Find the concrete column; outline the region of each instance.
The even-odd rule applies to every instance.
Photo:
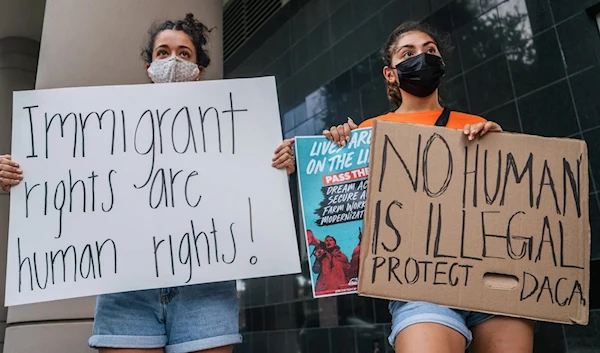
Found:
[[[0,154],[10,153],[12,117],[12,91],[34,89],[39,48],[39,42],[21,37],[9,37],[0,39]],[[0,301],[4,304],[4,295],[6,264],[7,238],[9,207],[9,195],[0,191]],[[3,305],[0,309],[0,353],[4,342],[7,314],[7,310]]]
[[[222,0],[211,0],[47,0],[44,21],[36,85],[38,89],[65,87],[144,83],[149,82],[140,53],[150,26],[155,21],[183,18],[187,12],[191,12],[208,27],[214,29],[210,35],[209,47],[211,62],[205,77],[209,79],[220,79],[223,75],[222,36]],[[91,333],[95,297],[13,307],[8,309],[8,326],[4,349],[4,353],[70,353],[93,352],[87,348],[87,340]],[[6,232],[6,219],[0,221],[0,236]],[[0,125],[0,134],[6,134],[4,127]],[[0,255],[6,252],[6,243],[1,250]]]

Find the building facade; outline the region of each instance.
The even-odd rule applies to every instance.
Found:
[[[540,323],[535,328],[535,352],[600,352],[600,218],[598,189],[600,181],[600,103],[596,87],[600,82],[600,34],[596,20],[600,4],[597,0],[292,0],[249,39],[233,51],[226,46],[225,76],[231,78],[273,74],[277,79],[283,130],[286,137],[320,134],[325,128],[345,122],[350,115],[357,122],[386,112],[391,108],[387,100],[379,51],[393,29],[405,20],[425,21],[441,32],[448,32],[454,51],[445,57],[448,70],[441,89],[442,103],[453,109],[481,115],[502,125],[505,130],[545,136],[585,139],[588,143],[590,166],[590,218],[592,229],[592,253],[590,303],[590,322],[587,327]],[[240,291],[243,308],[241,319],[246,342],[236,351],[257,353],[292,352],[322,353],[353,352],[359,353],[392,352],[386,340],[391,326],[386,302],[352,295],[314,300],[311,296],[307,258],[304,251],[302,275],[244,281]],[[233,11],[226,6],[224,16],[226,31]],[[296,186],[292,180],[291,190],[297,210]]]
[[[222,40],[222,0],[179,0],[175,1],[153,0],[109,0],[105,1],[83,0],[0,0],[0,150],[2,154],[10,152],[12,104],[12,92],[17,90],[121,84],[137,84],[149,82],[144,63],[140,56],[142,45],[146,42],[148,29],[153,22],[181,18],[190,12],[209,27],[214,28],[208,48],[213,62],[207,69],[205,75],[206,79],[219,79],[223,77]],[[56,353],[95,352],[86,345],[91,334],[94,312],[95,298],[87,297],[61,301],[3,308],[0,312],[0,335],[3,353],[24,353],[35,352]],[[2,256],[0,272],[0,298],[4,304],[4,292],[8,221],[9,195],[0,193],[0,252]]]

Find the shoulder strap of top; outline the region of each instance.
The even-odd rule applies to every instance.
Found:
[[[450,116],[451,110],[447,108],[444,108],[443,111],[435,123],[435,126],[445,127],[448,123]]]

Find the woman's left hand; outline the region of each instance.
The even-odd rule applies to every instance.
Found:
[[[272,167],[279,169],[286,169],[288,176],[294,173],[296,168],[294,154],[293,149],[293,145],[295,141],[295,138],[291,138],[283,141],[281,145],[274,151],[274,155],[272,159]]]
[[[468,136],[469,141],[473,140],[477,135],[484,136],[488,132],[503,132],[502,127],[498,124],[489,120],[488,122],[484,122],[473,124],[466,124],[463,130],[464,134]]]

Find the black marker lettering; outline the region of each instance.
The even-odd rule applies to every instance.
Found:
[[[82,193],[83,205],[82,209],[85,214],[86,211],[87,199],[85,183],[83,180],[79,179],[74,182],[73,181],[72,172],[69,168],[69,188],[70,192],[69,197],[69,212],[73,212],[73,198],[74,190],[78,183],[79,185],[80,183]]]
[[[81,277],[85,279],[89,278],[91,271],[92,277],[92,278],[96,279],[96,274],[95,270],[94,259],[92,255],[92,251],[91,246],[90,244],[87,244],[84,248],[82,252],[81,257],[79,261],[79,269]],[[87,272],[84,276],[83,270],[84,260],[87,260]],[[86,256],[87,253],[87,258]]]
[[[548,291],[550,299],[553,305],[554,303],[554,299],[551,287],[550,286],[549,278],[546,276],[545,276],[540,290],[537,297],[536,302],[540,303],[539,302],[543,293],[544,293],[545,288]]]
[[[29,188],[27,182],[25,182],[25,204],[26,218],[30,217],[29,216],[29,197],[31,193],[36,187],[40,185],[41,184],[35,184],[33,187]]]
[[[26,260],[27,262],[27,266],[29,267],[29,271],[30,283],[31,290],[33,290],[33,275],[31,265],[31,261],[29,257],[25,257],[24,259],[21,259],[21,255],[20,238],[17,238],[18,255],[19,267],[19,292],[21,292],[22,284],[22,274],[23,266]]]
[[[213,107],[209,107],[206,111],[202,112],[202,110],[200,107],[199,109],[201,120],[201,128],[203,144],[203,151],[207,153],[206,140],[205,125],[206,117],[209,112],[214,112],[216,120],[217,128],[217,133],[219,149],[219,153],[222,153],[221,129],[220,124],[220,119],[219,114],[217,109]]]
[[[559,297],[558,293],[558,289],[560,285],[561,281],[566,280],[568,278],[560,277],[556,284],[555,291],[554,296],[555,294],[555,300],[557,304],[561,307],[566,306],[569,300],[569,298],[567,297],[565,297],[564,301],[561,302],[558,297]]]
[[[177,171],[174,175],[172,169],[170,169],[170,181],[171,201],[171,207],[176,207],[175,203],[175,199],[174,194],[175,194],[174,187],[176,177],[183,171],[181,170]]]
[[[217,232],[214,218],[211,219],[212,225],[212,231],[209,233],[213,235],[213,236],[215,252],[215,257],[217,264],[219,261],[219,255],[217,237]]]
[[[134,187],[138,189],[144,188],[150,181],[154,172],[156,156],[155,143],[155,131],[154,118],[151,110],[146,110],[142,115],[138,121],[134,134],[134,148],[136,152],[140,155],[147,155],[151,153],[151,166],[146,180],[143,184],[139,186],[134,184]],[[150,119],[151,133],[152,138],[149,146],[146,151],[140,151],[138,148],[138,132],[141,124],[145,117],[147,117]],[[144,136],[144,133],[139,133],[143,136]]]
[[[473,266],[471,265],[459,265],[459,267],[464,268],[465,268],[465,279],[464,286],[466,287],[468,284],[469,269],[473,268]]]
[[[574,176],[570,165],[568,161],[563,157],[563,215],[567,216],[566,215],[567,199],[567,177],[571,188],[575,204],[577,215],[579,219],[582,215],[581,210],[581,195],[580,172],[582,161],[581,155],[577,161],[577,177]]]
[[[74,282],[76,282],[77,276],[77,253],[75,248],[72,244],[64,250],[58,250],[56,253],[52,252],[50,258],[51,258],[52,276],[52,284],[55,284],[55,266],[54,268],[56,258],[61,254],[62,260],[62,264],[63,280],[66,284],[66,279],[67,263],[66,259],[70,249],[74,250],[73,251],[73,262],[74,270],[73,272]]]
[[[396,241],[395,245],[391,248],[388,248],[383,242],[381,243],[384,249],[389,252],[393,252],[395,251],[400,247],[402,238],[400,233],[394,224],[393,225],[392,219],[390,215],[392,206],[396,206],[397,208],[402,209],[402,205],[400,202],[396,201],[392,201],[388,207],[387,206],[386,215],[386,224],[389,228],[393,230],[396,237]]]
[[[441,204],[438,204],[438,219],[436,235],[434,246],[434,258],[456,258],[456,256],[448,255],[441,254],[439,250],[440,246],[441,239],[442,223],[442,213]]]
[[[400,265],[400,259],[395,257],[390,257],[389,260],[388,282],[392,282],[391,281],[392,274],[396,280],[399,284],[403,284],[395,272],[396,270]]]
[[[114,193],[112,183],[112,175],[118,173],[114,170],[111,170],[108,175],[108,179],[110,191],[111,198],[110,205],[107,210],[104,206],[104,203],[102,203],[102,210],[107,213],[111,211],[114,205],[115,200],[114,195]]]
[[[496,178],[496,185],[495,190],[492,197],[488,191],[488,152],[487,149],[484,153],[484,191],[487,205],[493,205],[499,193],[501,181],[502,152],[500,149],[498,152],[498,160]]]
[[[543,250],[543,246],[545,242],[550,244],[553,261],[555,268],[557,265],[557,263],[555,250],[554,243],[551,232],[548,216],[544,217],[542,232],[542,239],[541,239],[535,260],[536,263],[541,260]],[[546,240],[546,233],[548,236],[548,240]],[[543,291],[545,282],[542,286]],[[539,295],[538,298],[539,300]]]
[[[40,106],[36,105],[34,106],[30,106],[22,108],[28,110],[29,123],[30,129],[31,153],[30,154],[25,157],[27,158],[36,158],[38,157],[35,151],[35,135],[33,125],[32,109],[35,108],[40,108],[38,107]]]
[[[49,132],[53,122],[55,118],[58,118],[60,122],[60,127],[61,137],[64,138],[64,128],[66,123],[69,118],[73,118],[74,125],[73,150],[73,157],[76,157],[77,143],[77,139],[79,127],[77,116],[75,113],[69,113],[63,118],[61,114],[57,114],[53,115],[49,122],[48,119],[48,115],[49,114],[45,113],[45,122],[46,152],[45,156],[47,160],[49,157]]]
[[[159,277],[159,273],[158,256],[157,257],[159,247],[164,241],[165,240],[160,240],[157,244],[156,239],[156,238],[154,235],[153,237],[154,251],[155,265],[156,273],[156,277]]]
[[[479,146],[477,143],[475,153],[475,165],[474,170],[468,171],[469,150],[469,146],[465,146],[465,153],[463,183],[463,187],[462,204],[463,208],[466,208],[466,198],[467,192],[468,176],[472,174],[473,176],[473,207],[477,207],[477,194],[478,186],[477,188],[478,174],[478,169],[479,165],[478,161],[479,155]]]
[[[193,205],[191,203],[189,197],[188,186],[190,179],[191,178],[199,175],[197,171],[192,171],[187,177],[185,182],[184,191],[186,202],[190,207],[195,208],[198,206],[202,198],[201,194],[198,198],[197,202]]]
[[[405,263],[405,269],[404,273],[406,282],[409,284],[416,284],[419,278],[419,264],[416,260],[412,258],[408,258],[406,262]],[[408,264],[412,262],[413,264],[414,263],[415,270],[415,274],[411,280],[408,279]]]
[[[458,263],[453,263],[450,267],[448,274],[449,282],[450,286],[457,286],[458,282],[459,282],[459,278],[458,276],[454,276],[455,281],[454,279],[453,281],[453,271],[455,267],[459,265]]]
[[[506,240],[507,252],[510,258],[514,260],[518,260],[523,259],[525,255],[529,254],[529,260],[532,260],[532,255],[533,237],[526,237],[518,235],[513,236],[511,231],[511,227],[514,219],[517,215],[525,215],[525,212],[519,211],[511,216],[508,223]],[[524,243],[522,244],[521,251],[518,255],[514,252],[512,241],[513,239],[520,240],[524,240]]]
[[[548,161],[545,159],[542,175],[542,179],[541,181],[537,199],[536,204],[537,209],[539,209],[541,201],[541,198],[544,186],[549,186],[553,196],[555,204],[557,214],[560,216],[561,212],[559,207],[557,195],[553,178],[552,177],[551,171],[548,165]],[[545,179],[548,178],[548,181]]]
[[[374,225],[373,238],[371,246],[373,255],[377,255],[378,242],[379,234],[381,219],[381,200],[378,200],[375,207],[375,218]]]
[[[375,283],[376,277],[376,273],[378,268],[382,267],[385,263],[386,262],[385,258],[377,256],[375,256],[374,258],[373,256],[373,261],[372,278],[372,282],[370,283]]]
[[[578,294],[580,299],[579,304],[585,307],[587,305],[586,300],[583,295],[583,290],[579,281],[577,280],[576,279],[574,286],[571,296],[570,296],[568,304],[571,305],[571,303],[575,294]]]
[[[46,251],[45,256],[45,262],[46,274],[44,284],[43,286],[40,284],[38,271],[37,267],[37,253],[33,253],[34,270],[37,284],[39,289],[43,290],[47,288],[49,277],[48,254]]]
[[[561,220],[558,221],[559,226],[560,244],[560,267],[565,268],[570,268],[581,269],[583,270],[584,268],[580,266],[572,265],[565,264],[564,255],[565,246],[564,243],[564,228]]]
[[[524,301],[530,297],[536,292],[539,287],[539,283],[536,277],[533,275],[527,272],[523,272],[522,284],[522,288],[520,297],[520,301]],[[532,278],[534,281],[534,288],[526,295],[524,295],[527,281],[527,278]]]
[[[235,237],[233,229],[234,223],[231,223],[230,228],[230,235],[231,235],[233,251],[233,255],[231,261],[229,261],[225,260],[225,256],[223,253],[222,257],[222,261],[227,264],[231,264],[235,261],[237,253]]]
[[[508,182],[509,177],[511,170],[512,170],[516,183],[520,184],[527,173],[529,182],[528,185],[530,206],[532,209],[534,204],[533,187],[533,155],[534,154],[530,153],[527,161],[523,170],[519,175],[518,168],[516,162],[512,153],[508,153],[507,157],[506,168],[505,174],[504,183],[500,204],[502,207],[505,203],[506,193]]]
[[[488,214],[498,214],[501,212],[493,211],[489,211],[487,212],[481,212],[481,225],[483,241],[482,253],[482,257],[485,258],[490,258],[503,259],[502,257],[490,256],[487,255],[487,238],[505,238],[505,236],[490,234],[486,232],[485,221],[485,215]]]
[[[232,135],[232,154],[235,154],[235,113],[243,112],[247,112],[249,110],[245,109],[234,109],[233,98],[231,91],[229,94],[230,102],[230,110],[226,110],[221,113],[230,113],[231,115],[231,120],[232,132],[231,137]]]
[[[66,199],[66,190],[64,181],[61,180],[57,185],[55,190],[54,199],[54,207],[59,213],[59,227],[58,234],[55,238],[57,239],[61,237],[62,233],[63,213],[63,209],[65,205]],[[57,204],[59,190],[60,190],[62,194],[61,199],[63,200],[58,203]]]
[[[185,283],[189,283],[192,277],[193,268],[193,264],[191,258],[191,242],[189,233],[185,233],[182,238],[180,242],[179,249],[179,262],[185,265],[188,265],[188,278]],[[184,242],[186,243],[187,249],[186,255],[182,257],[182,251]]]
[[[95,199],[96,201],[95,192],[95,178],[99,176],[97,175],[96,175],[94,171],[92,171],[90,176],[87,178],[91,180],[91,196],[92,212],[95,212]]]
[[[391,140],[388,135],[385,135],[384,145],[383,147],[381,168],[379,184],[378,189],[380,193],[382,191],[383,183],[385,175],[387,169],[388,153],[388,148],[391,148],[399,161],[400,161],[412,185],[414,191],[416,192],[418,183],[419,167],[421,144],[421,135],[418,136],[417,148],[416,165],[414,174],[414,178],[404,160],[397,150],[394,146]]]
[[[102,266],[101,262],[102,256],[102,251],[105,245],[109,242],[112,244],[113,252],[114,274],[117,274],[117,248],[115,242],[111,239],[107,239],[100,245],[96,240],[96,254],[98,265],[98,274],[99,278],[102,278]],[[158,246],[157,244],[154,249],[157,250]],[[158,269],[157,271],[157,278],[158,276]]]
[[[197,154],[197,148],[191,119],[188,107],[183,107],[178,111],[173,120],[171,128],[171,138],[173,146],[174,151],[179,154],[183,154],[187,152],[191,143],[194,150]],[[179,151],[176,145],[175,141],[176,139],[174,135],[176,122],[182,112],[185,112],[186,121],[187,125],[187,130],[188,134],[187,137],[187,141],[185,147],[182,151]]]
[[[480,261],[482,261],[482,259],[477,257],[473,257],[465,255],[465,251],[464,247],[465,243],[466,217],[466,212],[463,208],[462,212],[462,216],[461,237],[461,241],[460,258],[465,259]],[[429,234],[430,230],[429,229],[428,235],[428,239],[427,240],[429,245]],[[431,203],[430,208],[430,213],[433,206]],[[430,224],[431,222],[431,214],[430,216]],[[428,248],[427,250],[427,255],[428,253]]]
[[[163,154],[163,150],[164,144],[163,145],[162,126],[164,118],[164,117],[171,109],[170,107],[163,112],[161,114],[160,112],[157,108],[156,113],[158,128],[157,128],[159,136],[159,142],[160,154]]]
[[[430,261],[420,261],[417,263],[424,265],[424,271],[423,269],[424,279],[425,284],[427,281],[428,265],[432,264],[432,262]]]
[[[448,187],[451,181],[453,172],[453,157],[449,146],[445,139],[440,135],[436,133],[432,135],[425,145],[423,153],[423,190],[429,197],[434,198],[439,197],[444,194]],[[446,178],[439,190],[435,192],[431,191],[429,187],[428,158],[430,149],[436,140],[440,140],[445,148],[447,152],[447,165]],[[436,153],[436,155],[442,155],[441,151],[440,153]]]
[[[438,267],[441,265],[446,265],[449,263],[445,262],[437,262],[435,267],[434,276],[434,285],[445,285],[448,283],[444,282],[438,282],[438,275],[444,275],[448,273],[438,270]]]

